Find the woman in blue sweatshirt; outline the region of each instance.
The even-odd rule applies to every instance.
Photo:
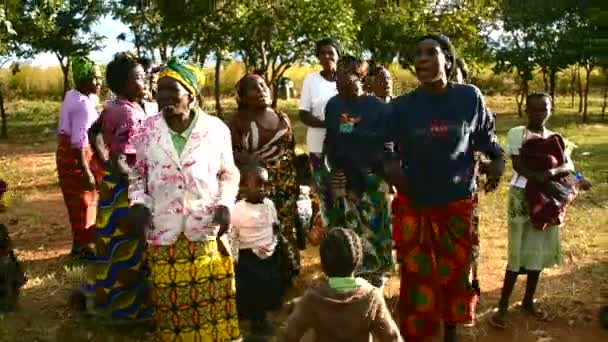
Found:
[[[472,229],[473,197],[476,185],[474,180],[475,152],[483,153],[491,160],[489,177],[498,179],[505,168],[501,151],[491,126],[491,115],[487,112],[482,94],[474,85],[448,83],[456,69],[454,48],[446,36],[429,35],[417,41],[414,57],[416,73],[420,86],[412,92],[391,101],[390,137],[398,146],[400,165],[408,165],[393,180],[399,191],[408,198],[407,207],[394,218],[400,226],[397,248],[401,267],[401,330],[405,340],[416,341],[428,339],[437,332],[442,321],[445,325],[445,341],[456,341],[456,325],[473,322],[476,295],[468,276],[470,270],[473,239]]]

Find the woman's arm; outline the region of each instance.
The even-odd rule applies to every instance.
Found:
[[[300,119],[306,126],[320,128],[326,127],[324,121],[316,117],[312,113],[313,104],[312,101],[312,91],[311,87],[313,86],[311,83],[312,78],[308,77],[303,82],[300,100],[299,115]]]
[[[322,120],[314,116],[311,112],[304,110],[299,110],[299,115],[300,119],[305,125],[309,127],[320,128],[325,128],[325,122]]]
[[[474,128],[473,150],[478,151],[486,155],[491,161],[488,167],[488,177],[490,181],[497,182],[503,176],[505,167],[504,153],[498,142],[495,129],[495,121],[493,115],[488,112],[483,96],[479,90],[480,89],[475,88],[476,94],[477,95],[476,124]]]
[[[387,307],[383,294],[378,290],[374,290],[375,316],[371,325],[371,333],[378,341],[395,342],[403,342],[403,339],[400,333],[399,329]]]
[[[103,138],[102,127],[102,121],[101,117],[89,128],[88,133],[88,139],[92,149],[94,153],[98,160],[103,161],[105,165],[108,161],[106,157],[108,155],[105,143]]]
[[[295,305],[293,312],[289,316],[287,320],[286,336],[284,340],[287,342],[299,342],[300,340],[308,330],[312,328],[313,322],[313,314],[310,302],[310,298],[311,294],[307,291]]]
[[[221,149],[220,158],[220,168],[217,177],[219,184],[219,195],[218,208],[216,212],[215,220],[220,226],[220,230],[217,235],[223,235],[227,230],[230,223],[230,212],[234,206],[238,194],[240,177],[239,171],[235,164],[232,146],[232,141],[230,131],[226,125],[220,122],[218,128],[223,130],[223,137],[219,147]]]
[[[79,164],[83,172],[83,181],[85,186],[89,191],[95,188],[95,178],[90,168],[87,147],[89,146],[88,133],[88,123],[90,117],[97,115],[96,109],[92,103],[78,102],[77,107],[72,109],[73,110],[70,130],[70,137],[72,148],[79,150]]]

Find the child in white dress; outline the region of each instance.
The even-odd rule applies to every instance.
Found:
[[[268,196],[268,173],[266,169],[257,163],[250,163],[241,167],[241,178],[240,199],[236,204],[232,212],[231,245],[236,264],[237,309],[241,318],[251,321],[253,332],[257,334],[272,334],[272,327],[267,318],[267,312],[279,308],[283,302],[284,286],[279,269],[278,242],[279,221],[276,208],[273,202]]]

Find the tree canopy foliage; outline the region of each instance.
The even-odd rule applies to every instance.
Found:
[[[170,0],[97,0],[75,1],[38,0],[8,1],[9,6],[17,14],[13,20],[6,20],[8,13],[0,14],[0,53],[8,55],[10,42],[17,42],[20,50],[32,53],[50,52],[56,55],[64,72],[65,89],[69,86],[68,74],[70,57],[100,49],[104,38],[91,31],[94,24],[104,16],[110,16],[123,22],[130,29],[115,38],[132,41],[138,54],[151,56],[162,63],[172,56],[180,56],[202,64],[212,55],[216,62],[216,89],[223,60],[234,58],[242,60],[248,71],[257,70],[263,72],[267,81],[274,89],[287,70],[295,64],[315,61],[314,42],[325,37],[336,37],[347,52],[364,53],[376,62],[387,64],[398,59],[405,68],[412,65],[413,42],[423,34],[442,33],[451,38],[459,54],[470,64],[491,63],[496,72],[516,72],[520,79],[519,105],[528,91],[528,83],[539,69],[546,80],[546,91],[554,94],[556,74],[575,64],[584,68],[588,74],[595,68],[606,69],[607,44],[600,31],[607,21],[599,0],[537,0],[531,1],[509,0],[464,1],[454,0],[407,0],[403,1],[369,0],[232,1],[228,0],[204,1]],[[16,32],[15,39],[9,33],[13,27]],[[216,93],[219,112],[219,89]]]

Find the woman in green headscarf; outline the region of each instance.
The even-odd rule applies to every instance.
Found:
[[[128,193],[132,204],[130,214],[135,226],[144,227],[149,248],[149,261],[154,289],[155,315],[157,330],[161,341],[231,341],[240,339],[239,323],[236,308],[236,295],[233,261],[224,237],[230,222],[230,211],[234,204],[238,190],[240,176],[233,159],[230,131],[222,121],[205,113],[194,103],[203,82],[203,75],[197,67],[170,60],[159,75],[157,100],[161,114],[147,120],[135,144],[137,160],[134,167]]]
[[[96,105],[90,96],[99,92],[101,84],[101,77],[100,72],[96,64],[86,57],[74,57],[71,64],[75,88],[66,93],[62,104],[58,130],[57,167],[59,182],[68,212],[73,235],[72,255],[81,256],[89,253],[88,245],[92,242],[92,228],[95,224],[97,204],[96,180],[102,168],[96,167],[97,163],[89,146],[87,133],[92,124],[97,120],[98,116]]]

